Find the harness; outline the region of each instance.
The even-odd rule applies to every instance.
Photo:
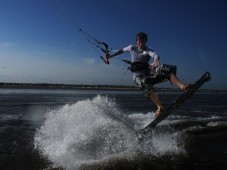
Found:
[[[131,62],[129,67],[127,68],[132,72],[140,71],[144,70],[148,70],[149,68],[149,64],[147,63],[141,62],[135,61],[137,62]]]

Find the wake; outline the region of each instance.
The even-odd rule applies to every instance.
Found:
[[[35,148],[45,157],[52,162],[54,167],[60,166],[67,169],[74,169],[79,167],[84,164],[90,164],[96,162],[104,161],[116,157],[120,159],[123,157],[130,160],[136,159],[138,151],[148,154],[156,155],[156,156],[165,154],[167,152],[178,152],[179,149],[176,143],[176,134],[162,133],[153,133],[151,138],[147,138],[143,143],[139,143],[136,137],[134,122],[143,126],[145,121],[150,114],[146,115],[140,113],[126,116],[119,108],[119,107],[114,100],[104,96],[96,96],[94,99],[79,101],[71,105],[65,105],[57,110],[53,110],[47,113],[46,112],[45,120],[40,128],[36,132],[34,140]],[[139,118],[140,123],[137,122]]]
[[[45,156],[58,166],[76,167],[83,163],[101,160],[110,156],[118,154],[130,148],[133,142],[137,142],[133,136],[133,131],[128,128],[120,121],[120,111],[116,108],[116,103],[105,97],[98,96],[91,100],[80,101],[72,105],[66,105],[58,110],[52,111],[46,115],[45,122],[37,132],[35,136],[35,148],[39,149],[44,156]],[[118,116],[109,117],[110,112]]]

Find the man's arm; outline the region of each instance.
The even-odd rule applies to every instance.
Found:
[[[151,67],[156,67],[160,64],[159,59],[159,57],[155,57],[153,63],[150,64]]]
[[[124,48],[119,50],[113,54],[111,55],[108,53],[106,53],[106,58],[109,59],[121,54],[123,54],[125,52],[129,52],[131,50],[132,46],[133,45],[130,45]]]
[[[107,51],[106,56],[107,57],[105,58],[110,59],[114,57],[123,53],[124,53],[123,49],[121,49],[119,50],[113,54],[111,56]]]

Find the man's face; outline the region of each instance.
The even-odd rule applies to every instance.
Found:
[[[137,42],[138,48],[139,46],[142,50],[144,48],[146,44],[146,40],[144,38],[138,37],[137,38]]]

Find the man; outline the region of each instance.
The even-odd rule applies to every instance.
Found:
[[[153,50],[146,46],[146,44],[148,40],[147,34],[142,32],[141,32],[137,34],[136,41],[137,45],[129,45],[129,46],[119,50],[113,54],[111,56],[108,52],[106,55],[106,59],[110,59],[125,52],[130,52],[131,54],[131,58],[132,62],[130,70],[133,72],[133,79],[136,84],[144,91],[146,96],[154,102],[157,107],[157,111],[155,113],[156,118],[157,117],[164,113],[164,108],[157,95],[153,87],[154,84],[160,83],[168,80],[175,84],[181,89],[185,92],[190,87],[190,83],[185,85],[176,77],[176,66],[166,65],[160,65],[160,58]],[[150,57],[151,58],[153,58],[153,63],[149,64]]]

